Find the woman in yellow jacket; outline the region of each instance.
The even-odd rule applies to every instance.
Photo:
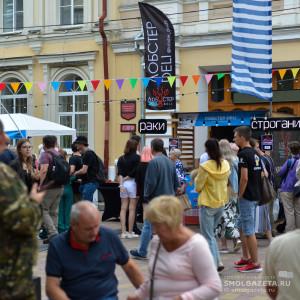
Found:
[[[230,166],[228,162],[222,158],[221,153],[217,139],[208,139],[205,144],[206,151],[210,159],[200,165],[197,176],[195,179],[195,186],[196,190],[199,194],[198,203],[200,207],[200,229],[202,234],[207,240],[217,268],[220,266],[220,257],[217,242],[215,236],[215,229],[221,218],[225,204],[228,202],[228,181],[230,173]]]

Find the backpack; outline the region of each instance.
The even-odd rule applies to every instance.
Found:
[[[96,158],[98,163],[98,167],[96,175],[97,182],[100,184],[101,184],[105,183],[107,178],[106,179],[105,168],[103,162],[101,159],[94,151],[90,150],[88,151],[90,151],[94,154]]]
[[[49,166],[47,177],[48,180],[54,181],[55,184],[60,185],[64,185],[68,183],[69,183],[70,175],[70,168],[68,162],[60,155],[54,155],[51,151],[47,152],[51,155],[53,160],[51,166]]]

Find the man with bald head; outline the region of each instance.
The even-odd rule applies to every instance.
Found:
[[[143,281],[143,276],[136,265],[129,257],[127,251],[116,234],[111,230],[104,227],[100,227],[100,214],[96,207],[89,201],[80,201],[72,206],[71,215],[71,229],[53,238],[50,242],[47,259],[46,268],[46,293],[51,300],[65,300],[69,299],[76,300],[118,300],[117,296],[118,292],[117,287],[118,282],[115,273],[116,264],[121,265],[129,279],[137,289]]]

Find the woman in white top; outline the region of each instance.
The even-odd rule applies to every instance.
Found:
[[[206,240],[200,234],[196,234],[182,224],[183,209],[181,204],[178,199],[172,196],[161,196],[152,200],[148,206],[146,212],[146,217],[152,224],[154,231],[157,235],[153,239],[151,245],[151,251],[149,263],[149,279],[142,284],[136,291],[134,295],[129,296],[128,300],[152,299],[161,300],[215,299],[222,292],[222,285]]]

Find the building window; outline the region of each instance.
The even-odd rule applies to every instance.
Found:
[[[23,0],[3,0],[3,32],[12,32],[18,30],[22,30],[23,28]]]
[[[60,0],[60,24],[63,25],[69,25],[82,24],[83,22],[83,0]]]
[[[61,84],[59,95],[59,123],[66,126],[76,129],[76,135],[79,136],[79,135],[88,137],[88,92],[86,87],[82,92],[78,85],[77,81],[82,79],[75,75],[70,75],[63,78],[63,82],[64,81],[72,82],[72,86],[67,89],[64,83]],[[62,136],[60,139],[60,147],[65,148],[71,148],[72,138],[71,136]]]
[[[217,75],[214,75],[211,80],[211,98],[213,102],[220,102],[224,100],[224,77],[219,79],[218,79]]]
[[[15,93],[10,85],[11,82],[19,82],[21,81],[15,78],[10,78],[5,81],[7,83],[5,88],[2,92],[1,97],[0,95],[1,111],[0,109],[1,114],[12,113],[27,113],[27,92],[25,87],[21,82],[17,92],[18,93]]]

